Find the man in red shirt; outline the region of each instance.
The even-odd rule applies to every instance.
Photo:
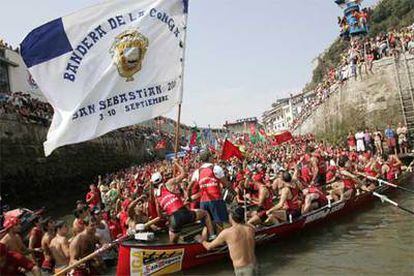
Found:
[[[9,251],[4,243],[0,243],[0,275],[5,276],[10,276],[21,275],[21,270],[30,271],[34,275],[41,275],[40,270],[32,261],[25,257],[21,254],[17,252]]]
[[[89,206],[90,209],[92,209],[97,206],[100,205],[101,201],[100,197],[100,193],[95,184],[91,184],[90,187],[90,191],[87,193],[86,198],[86,202]]]

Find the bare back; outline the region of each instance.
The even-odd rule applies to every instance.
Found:
[[[236,268],[244,267],[256,263],[255,253],[254,255],[255,242],[254,238],[255,232],[253,228],[249,226],[240,224],[236,224],[229,228],[223,230],[223,237],[228,246],[231,258],[233,262],[233,266]]]
[[[52,240],[50,244],[50,251],[53,257],[56,262],[56,266],[60,266],[67,265],[69,262],[69,243],[66,237],[64,237],[56,235]]]
[[[14,251],[24,254],[25,247],[23,243],[23,242],[18,234],[8,233],[0,240],[0,242],[6,245],[10,251]]]

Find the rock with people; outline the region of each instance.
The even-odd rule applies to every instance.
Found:
[[[388,57],[392,57],[398,60],[402,54],[407,54],[414,55],[414,25],[397,30],[392,30],[387,32],[383,32],[373,37],[367,37],[361,38],[357,36],[351,39],[347,48],[339,57],[340,62],[338,68],[328,68],[324,74],[323,80],[317,85],[312,94],[312,95],[303,100],[303,105],[300,112],[292,121],[290,125],[290,129],[295,129],[299,126],[323,103],[328,99],[331,94],[338,90],[337,88],[349,80],[352,79],[364,81],[363,75],[371,75],[376,73],[373,70],[373,62]],[[340,22],[344,22],[341,18]]]

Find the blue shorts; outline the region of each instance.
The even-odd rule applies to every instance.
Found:
[[[200,208],[203,210],[207,211],[210,215],[212,220],[217,223],[226,223],[229,221],[227,209],[226,205],[224,201],[224,200],[221,199],[219,200],[204,202],[200,202]]]

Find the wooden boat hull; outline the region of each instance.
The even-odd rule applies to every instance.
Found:
[[[178,244],[150,244],[140,243],[136,241],[129,241],[121,244],[119,248],[119,254],[117,271],[117,275],[158,275],[169,274],[175,272],[210,263],[227,256],[227,247],[223,246],[211,251],[206,251],[202,245],[198,243]],[[371,193],[363,193],[347,201],[333,203],[311,212],[294,221],[262,228],[256,230],[256,241],[257,245],[282,238],[327,221],[336,217],[340,217],[355,210],[364,205],[377,200]],[[379,186],[375,192],[382,193],[386,192],[392,188],[385,186]]]

